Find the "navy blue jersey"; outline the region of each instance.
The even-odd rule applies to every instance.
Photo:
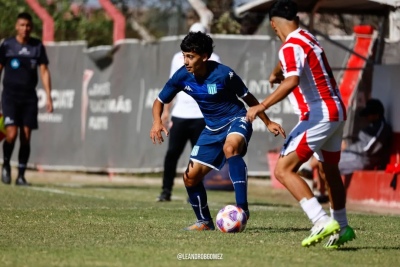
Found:
[[[212,61],[207,61],[207,74],[201,78],[195,77],[192,73],[188,72],[184,66],[179,69],[168,81],[158,96],[158,100],[164,103],[170,103],[178,92],[183,91],[192,97],[197,102],[204,117],[207,127],[211,130],[216,130],[228,125],[234,118],[245,116],[247,111],[242,101],[237,98],[248,95],[248,89],[244,84],[240,77],[236,75],[234,71],[225,65]]]
[[[48,60],[44,46],[40,40],[33,38],[29,38],[27,44],[22,44],[17,41],[15,37],[11,37],[4,40],[0,46],[0,64],[4,67],[3,89],[6,94],[22,96],[27,95],[37,95],[35,90],[38,81],[37,66],[44,64],[48,65]]]

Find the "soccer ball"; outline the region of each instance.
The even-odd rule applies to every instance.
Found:
[[[228,233],[234,233],[241,232],[245,229],[247,221],[247,217],[245,213],[242,208],[234,206],[235,205],[227,205],[219,211],[216,217],[216,223],[217,227],[221,232]]]

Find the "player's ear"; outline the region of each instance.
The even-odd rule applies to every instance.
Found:
[[[275,24],[273,20],[271,18],[270,23],[270,25],[272,29],[275,29]]]
[[[207,61],[208,59],[209,58],[207,53],[203,53],[201,56],[203,62]]]

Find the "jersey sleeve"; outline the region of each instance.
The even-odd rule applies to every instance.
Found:
[[[301,46],[292,44],[286,44],[280,49],[279,54],[279,58],[283,73],[285,78],[292,76],[300,76],[304,67],[304,51]]]
[[[49,61],[47,55],[46,50],[43,44],[44,43],[40,43],[40,53],[38,61],[39,66],[40,65],[48,65],[49,63]]]
[[[0,43],[0,64],[3,66],[5,66],[6,62],[6,49],[4,40],[1,40]]]
[[[241,98],[245,97],[248,93],[249,92],[248,89],[240,77],[232,70],[230,70],[225,80],[225,83],[226,85],[229,89],[234,91],[237,96]]]
[[[171,102],[177,93],[181,91],[181,86],[179,86],[179,72],[176,72],[168,81],[164,86],[158,96],[158,100],[162,103],[166,104]]]

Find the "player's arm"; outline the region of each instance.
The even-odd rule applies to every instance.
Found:
[[[6,60],[5,56],[5,52],[4,39],[3,39],[1,40],[0,41],[0,76],[1,78],[1,73],[4,65],[5,65]]]
[[[282,72],[285,78],[280,84],[277,89],[260,103],[260,105],[253,107],[249,109],[246,116],[248,120],[253,121],[258,113],[262,112],[282,100],[299,85],[300,79],[300,75],[302,72],[304,65],[304,60],[303,60],[306,56],[302,47],[298,45],[288,44],[282,47],[279,52],[279,59],[283,67]]]
[[[285,138],[286,138],[285,132],[283,128],[278,124],[270,120],[268,116],[263,112],[259,112],[261,113],[257,114],[258,116],[264,123],[267,126],[268,130],[276,136],[280,134]],[[255,98],[253,94],[249,93],[241,99],[250,107],[256,106],[259,105],[259,101]]]
[[[160,145],[164,140],[162,136],[163,131],[167,137],[169,133],[167,129],[164,125],[162,118],[164,107],[164,103],[170,103],[175,96],[180,90],[176,83],[179,83],[179,78],[175,73],[165,85],[159,94],[157,99],[154,101],[152,109],[153,120],[153,124],[150,133],[150,137],[154,145],[157,141]]]
[[[47,112],[51,112],[50,113],[53,111],[53,107],[51,95],[51,79],[50,72],[48,68],[47,64],[41,64],[39,68],[40,68],[40,73],[43,86],[47,96],[46,106],[47,108]]]
[[[283,81],[275,91],[262,101],[259,105],[251,107],[247,112],[246,118],[250,121],[254,121],[254,120],[258,114],[262,113],[267,109],[273,105],[281,101],[282,100],[299,85],[299,76],[294,75],[287,78]]]
[[[281,83],[284,79],[284,77],[282,69],[279,63],[278,63],[271,73],[269,79],[270,84],[271,82],[271,86],[275,83]]]
[[[160,145],[164,140],[162,134],[163,131],[168,137],[168,131],[163,124],[161,117],[163,112],[164,107],[164,103],[163,103],[157,98],[154,102],[152,107],[153,123],[152,127],[150,131],[150,137],[154,145],[157,141]]]
[[[167,103],[169,104],[164,104],[163,113],[162,111],[161,119],[165,127],[168,127],[168,123],[170,119],[170,115],[172,108],[172,103]]]

